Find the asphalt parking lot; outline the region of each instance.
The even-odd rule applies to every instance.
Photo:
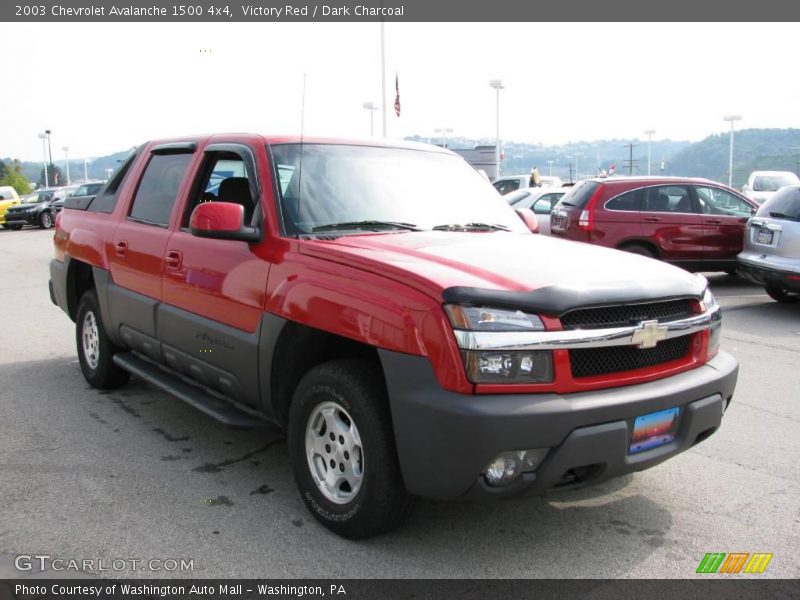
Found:
[[[192,572],[122,571],[104,575],[223,577],[622,577],[643,578],[692,577],[705,552],[773,552],[765,577],[800,577],[800,347],[800,307],[773,302],[762,289],[730,276],[715,274],[709,277],[724,309],[723,347],[741,361],[737,393],[719,432],[692,450],[651,470],[587,490],[546,497],[486,504],[421,502],[404,529],[362,543],[343,540],[319,526],[307,512],[295,488],[285,443],[274,433],[229,430],[189,406],[134,378],[126,388],[106,393],[88,387],[77,364],[73,323],[50,302],[47,290],[52,231],[27,229],[16,232],[0,230],[0,495],[0,576],[15,575],[9,561],[18,554],[43,555],[67,559],[193,559]]]

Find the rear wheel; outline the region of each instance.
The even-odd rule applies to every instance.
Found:
[[[765,289],[768,295],[773,299],[782,303],[792,304],[800,302],[800,296],[795,294],[791,294],[785,290],[778,288],[766,286]]]
[[[655,258],[655,253],[649,248],[643,245],[637,244],[630,244],[619,249],[627,252],[644,256],[651,258]]]
[[[403,522],[411,509],[411,498],[404,487],[398,462],[384,384],[377,371],[369,362],[360,360],[340,360],[321,365],[309,371],[301,381],[294,395],[289,418],[288,444],[296,481],[306,506],[318,521],[337,534],[350,539],[366,538],[391,530]]]
[[[52,214],[48,211],[44,211],[40,216],[39,221],[40,227],[44,229],[50,229],[53,225],[53,218]]]
[[[76,321],[76,338],[79,361],[85,379],[94,387],[102,389],[111,389],[122,386],[128,381],[130,374],[116,365],[113,361],[113,357],[120,349],[111,343],[103,326],[95,290],[88,290],[82,297],[79,303]]]

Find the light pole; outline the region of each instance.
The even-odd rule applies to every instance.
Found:
[[[722,120],[730,122],[730,133],[729,154],[728,187],[732,187],[733,152],[734,150],[734,122],[742,120],[742,115],[725,115]]]
[[[387,138],[387,124],[386,101],[386,87],[385,64],[385,45],[384,22],[382,19],[380,25],[380,41],[381,63],[381,76],[382,98],[382,134],[383,138]]]
[[[370,136],[374,138],[374,112],[380,109],[376,106],[375,106],[373,102],[363,102],[363,108],[369,111],[370,117]]]
[[[435,133],[441,133],[442,137],[442,147],[447,148],[447,133],[453,133],[454,130],[451,128],[434,128]]]
[[[552,166],[554,161],[553,160],[549,160],[547,161],[549,169],[548,175],[551,176],[552,176]]]
[[[501,79],[494,79],[489,81],[489,86],[496,91],[496,146],[495,150],[497,169],[497,176],[499,177],[501,173],[500,154],[500,90],[504,89]]]
[[[47,133],[39,133],[38,136],[42,141],[43,155],[44,179],[44,183],[45,187],[49,187],[49,181],[47,161],[47,154],[46,150],[45,141],[47,138]]]
[[[71,183],[70,175],[69,160],[69,146],[65,146],[62,148],[65,153],[65,162],[67,181],[67,182],[68,187]]]
[[[105,171],[107,181],[110,177],[110,176],[113,171],[113,169],[111,168],[106,168]]]
[[[83,158],[84,168],[84,181],[88,183],[88,162],[87,158]]]
[[[651,174],[651,141],[652,135],[656,132],[652,129],[648,129],[643,132],[648,136],[648,150],[647,173],[649,177]]]

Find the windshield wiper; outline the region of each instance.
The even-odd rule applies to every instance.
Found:
[[[800,220],[798,217],[780,212],[769,212],[770,216],[776,218],[783,219],[796,220]]]
[[[371,230],[400,229],[414,231],[422,231],[416,225],[411,223],[387,221],[373,220],[366,220],[362,221],[358,221],[334,223],[313,227],[311,232],[337,231],[341,230],[366,229]]]
[[[472,223],[460,224],[446,224],[434,226],[432,230],[449,231],[481,231],[492,230],[509,231],[509,228],[505,226],[497,224],[489,224],[477,222],[470,222]]]

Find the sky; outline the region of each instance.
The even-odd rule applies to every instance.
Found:
[[[654,139],[695,140],[730,130],[724,114],[742,114],[738,128],[800,128],[800,78],[795,77],[796,23],[389,23],[385,24],[387,136],[396,138],[417,134],[437,140],[436,128],[453,128],[452,137],[494,138],[496,131],[496,95],[488,80],[501,79],[505,87],[500,93],[501,139],[550,145],[585,140],[646,138],[644,130],[655,129]],[[367,100],[381,106],[380,24],[376,23],[155,23],[92,23],[58,24],[17,23],[4,25],[3,47],[11,50],[4,93],[0,95],[0,157],[42,160],[42,145],[37,133],[50,128],[53,160],[64,160],[63,147],[68,145],[71,158],[99,156],[133,147],[148,139],[186,134],[237,131],[296,134],[304,121],[304,134],[361,138],[370,136],[370,113],[362,106]],[[395,74],[400,84],[401,117],[394,115]],[[381,135],[381,112],[374,113],[375,135]]]

